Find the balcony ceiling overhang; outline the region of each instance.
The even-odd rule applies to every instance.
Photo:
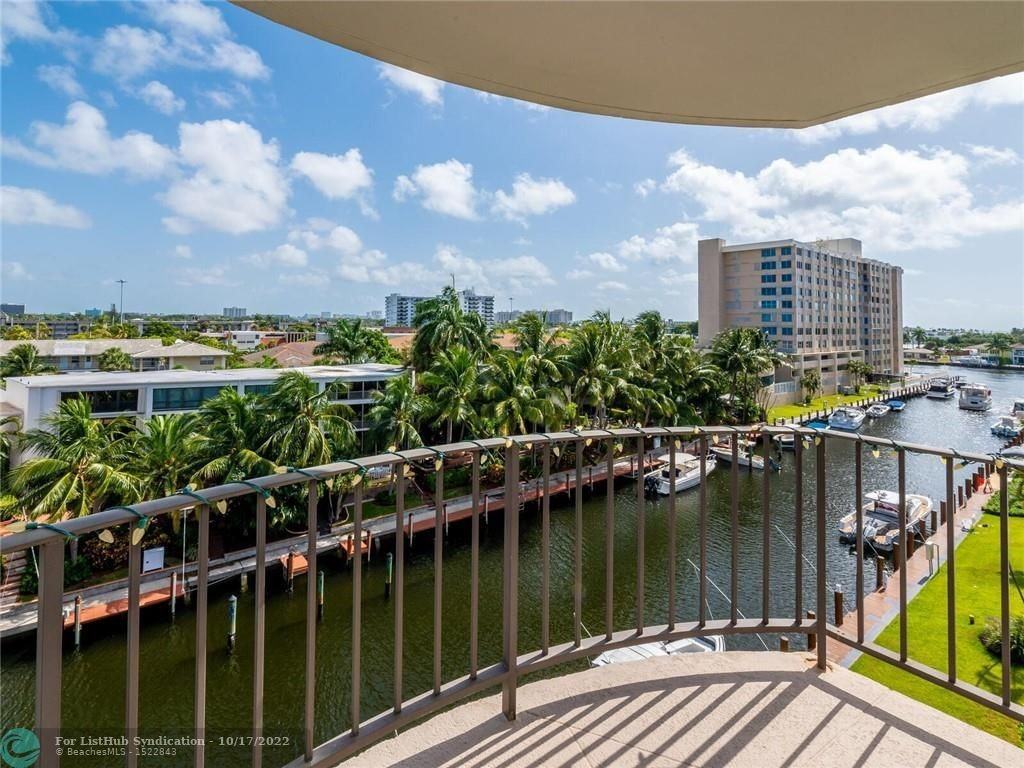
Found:
[[[290,0],[236,0],[237,4],[274,21],[373,58],[452,83],[544,105],[589,113],[676,123],[801,128],[1024,69],[1024,2],[933,2],[929,0],[888,2],[778,2],[771,0],[737,2],[481,2],[475,1],[369,2]]]

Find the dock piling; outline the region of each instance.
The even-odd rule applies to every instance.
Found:
[[[790,645],[788,636],[783,635],[779,637],[779,648],[780,652],[789,652],[790,648],[789,647]]]
[[[317,572],[317,613],[318,619],[322,619],[324,614],[325,602],[325,573],[322,569]],[[356,551],[355,556],[360,557],[359,551]]]
[[[875,558],[876,569],[875,590],[880,591],[884,585],[885,563],[885,558],[877,554]]]
[[[285,569],[285,576],[287,584],[287,590],[289,593],[293,592],[294,584],[294,559],[295,555],[293,551],[289,551],[287,557]]]
[[[808,633],[807,638],[807,650],[812,651],[816,649],[817,645],[817,635],[814,631]],[[816,613],[813,611],[806,611],[806,618],[812,621],[816,619]]]
[[[386,556],[386,566],[384,590],[385,599],[390,597],[392,583],[394,558],[393,554],[390,551]]]
[[[176,612],[176,597],[178,576],[177,571],[172,571],[170,578],[170,612],[172,617],[174,617]]]
[[[843,593],[841,583],[836,583],[834,591],[834,600],[835,624],[837,627],[842,626],[844,613],[843,608]]]
[[[240,583],[239,585],[240,593],[246,593],[248,590],[248,574],[244,571],[240,573]]]
[[[82,599],[81,595],[76,595],[74,602],[74,642],[76,650],[80,647],[81,629],[81,613]]]
[[[237,596],[231,595],[228,600],[227,607],[229,628],[227,640],[227,645],[229,653],[234,652],[236,641],[237,617]]]

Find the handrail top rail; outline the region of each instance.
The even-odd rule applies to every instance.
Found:
[[[962,451],[835,430],[819,430],[803,426],[758,424],[727,426],[618,427],[605,429],[596,428],[489,438],[389,452],[259,477],[245,482],[232,482],[195,490],[196,496],[177,494],[130,505],[135,512],[150,518],[196,507],[198,495],[212,504],[255,493],[317,480],[327,480],[355,472],[399,463],[399,457],[410,463],[435,459],[440,455],[464,455],[504,448],[513,445],[538,447],[590,440],[637,437],[653,438],[664,437],[695,439],[703,437],[747,435],[763,433],[769,435],[799,435],[803,438],[839,439],[885,448],[955,459],[969,463],[990,463],[999,460],[1012,469],[1024,471],[1024,460],[972,451]],[[59,523],[61,529],[76,537],[114,526],[137,522],[138,516],[123,507],[112,507],[102,511]],[[39,528],[0,536],[0,554],[7,554],[61,539],[62,533],[50,529]]]

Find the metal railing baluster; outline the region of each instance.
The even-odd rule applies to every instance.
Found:
[[[707,463],[708,443],[707,438],[702,436],[699,441],[701,482],[699,486],[699,555],[700,567],[698,591],[698,622],[702,626],[706,623],[707,549]]]
[[[39,546],[39,572],[35,683],[36,687],[35,728],[42,746],[39,755],[39,767],[55,768],[61,763],[56,751],[56,738],[61,732],[63,607],[64,558],[65,541],[61,538],[57,538]]]
[[[770,615],[770,548],[771,542],[770,531],[771,527],[770,508],[771,441],[770,435],[764,434],[762,438],[763,449],[762,510],[762,620],[765,624],[769,623]]]
[[[406,463],[397,463],[393,465],[397,474],[396,486],[394,588],[395,603],[394,608],[393,703],[393,712],[396,716],[401,713],[404,699],[403,676],[404,646],[404,591],[405,511]]]
[[[1009,707],[1011,703],[1011,677],[1010,612],[1009,583],[1011,578],[1009,556],[1009,498],[1010,492],[1007,469],[1004,463],[998,471],[1000,490],[999,512],[1000,518],[1000,585],[1001,651],[1001,699],[1004,707]]]
[[[518,680],[518,539],[519,445],[512,440],[505,450],[505,504],[504,547],[503,656],[504,674],[502,688],[502,712],[508,720],[516,719],[516,692]]]
[[[263,494],[256,494],[256,555],[253,672],[253,727],[252,762],[253,768],[259,768],[262,764],[262,745],[265,659],[266,575],[266,541],[267,525],[266,502]]]
[[[864,610],[864,556],[863,523],[862,443],[858,441],[854,447],[855,471],[856,551],[856,573],[855,580],[856,584],[857,616],[857,641],[863,644],[865,619]]]
[[[898,529],[900,545],[899,550],[899,583],[900,587],[899,606],[900,660],[904,663],[907,659],[907,648],[908,644],[907,631],[907,574],[906,574],[908,535],[906,515],[906,500],[905,451],[898,450],[897,463],[898,469],[899,520]]]
[[[316,570],[317,517],[318,497],[318,484],[316,480],[312,480],[307,483],[307,572],[307,587],[305,659],[304,722],[304,753],[307,761],[311,761],[314,747],[315,713],[315,680],[317,591]]]
[[[667,591],[668,626],[671,631],[675,628],[676,609],[676,553],[677,549],[676,510],[676,440],[675,436],[669,436],[669,481],[668,514]]]
[[[738,541],[739,521],[739,492],[738,488],[739,466],[738,433],[734,433],[731,442],[730,501],[730,623],[735,626],[738,621],[738,601],[738,556],[739,545]]]
[[[196,594],[196,634],[195,638],[196,656],[194,725],[197,742],[194,755],[196,768],[202,768],[205,764],[206,701],[207,663],[208,576],[209,560],[209,504],[200,504],[196,509],[197,514],[198,536]]]
[[[362,591],[362,559],[361,554],[363,511],[363,484],[361,476],[354,490],[353,513],[352,603],[351,680],[351,732],[354,737],[359,734],[361,702],[361,613]]]
[[[442,683],[443,578],[444,504],[444,472],[443,459],[440,459],[440,466],[435,469],[435,507],[434,552],[433,639],[433,692],[435,696],[440,695]],[[508,499],[506,499],[506,509],[508,506]]]
[[[956,594],[955,541],[956,525],[955,521],[956,507],[954,493],[954,459],[950,455],[946,460],[946,497],[947,501],[946,534],[946,568],[947,590],[947,677],[950,683],[955,683],[958,677],[957,668],[955,601]]]
[[[583,501],[582,492],[583,462],[584,440],[577,440],[575,444],[575,484],[574,505],[575,509],[573,566],[574,572],[573,599],[573,620],[574,642],[577,647],[582,644],[582,599],[583,513],[582,509]]]
[[[476,679],[478,670],[479,600],[479,548],[480,544],[479,513],[481,457],[480,451],[476,450],[472,456],[471,485],[471,525],[470,604],[470,679]]]
[[[816,464],[816,582],[817,588],[815,618],[817,626],[817,668],[824,670],[827,662],[826,651],[827,636],[826,631],[827,622],[826,611],[826,554],[825,545],[826,509],[826,475],[825,468],[827,439],[820,438],[817,445]]]
[[[794,473],[795,477],[794,524],[794,583],[795,595],[794,620],[799,621],[803,620],[803,502],[803,440],[801,435],[794,433]]]
[[[645,466],[644,462],[645,446],[645,437],[641,434],[637,441],[637,464],[638,468],[637,489],[637,522],[636,526],[637,556],[636,595],[636,629],[639,634],[643,631],[644,621],[645,575],[645,502],[644,494]]]
[[[615,440],[611,439],[609,443],[606,458],[607,485],[606,490],[605,523],[605,638],[610,640],[614,632],[614,544],[615,494],[614,490],[615,472]]]
[[[541,555],[542,559],[541,582],[541,639],[542,653],[547,654],[550,646],[550,495],[549,491],[550,477],[551,453],[550,444],[545,443],[542,450],[542,469],[543,495],[541,504],[542,520],[542,532]]]
[[[131,543],[132,526],[129,526],[129,555],[128,566],[129,574],[128,597],[128,617],[126,659],[127,663],[126,678],[126,705],[125,709],[126,735],[131,745],[138,734],[139,716],[140,633],[140,594],[142,559],[141,539],[138,544]],[[138,763],[138,752],[132,748],[126,748],[127,768],[134,768]]]

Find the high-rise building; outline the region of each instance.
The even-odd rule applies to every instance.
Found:
[[[25,314],[25,304],[2,303],[0,306],[0,310],[3,314],[15,316]]]
[[[488,296],[477,294],[473,288],[469,288],[458,292],[460,304],[464,312],[477,314],[482,317],[488,327],[493,326],[495,321],[494,306],[494,296]]]
[[[902,374],[902,267],[863,257],[861,241],[851,238],[806,243],[791,239],[728,246],[723,239],[702,240],[698,245],[699,344],[707,346],[720,331],[733,327],[758,327],[789,357],[793,367],[776,371],[775,392],[795,401],[800,395],[799,379],[805,369],[819,370],[824,392],[829,395],[846,382],[845,366],[854,359],[869,363],[877,374]]]
[[[385,298],[385,326],[394,327],[411,327],[415,313],[416,305],[430,297],[414,296],[408,296],[392,293]]]
[[[246,308],[242,307],[224,307],[223,312],[224,317],[237,319],[246,317],[248,316]]]
[[[496,324],[501,325],[507,324],[515,321],[524,315],[531,314],[539,315],[544,321],[546,325],[553,326],[567,325],[571,324],[573,315],[571,311],[560,309],[547,310],[537,309],[528,309],[526,310],[504,310],[495,312],[495,320]]]
[[[90,308],[85,310],[84,310],[83,314],[89,318],[98,318],[102,316],[103,312],[100,308]]]

